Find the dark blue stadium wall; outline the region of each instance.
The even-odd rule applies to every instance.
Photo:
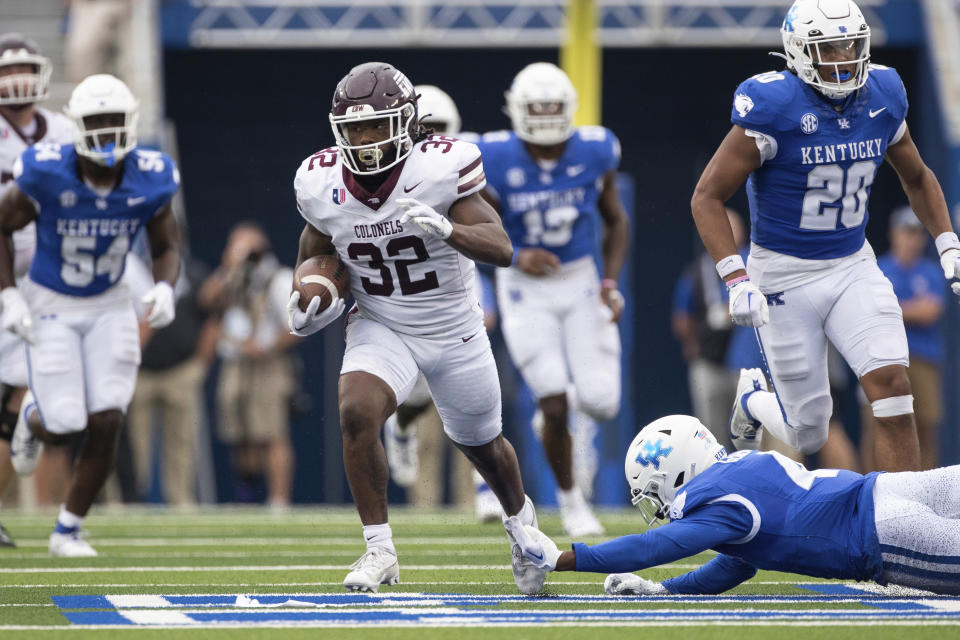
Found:
[[[302,157],[333,143],[326,116],[335,82],[353,65],[369,59],[387,60],[405,71],[414,82],[440,85],[457,101],[466,130],[484,131],[509,126],[501,110],[504,92],[516,71],[530,61],[556,58],[552,50],[422,50],[169,51],[165,54],[166,112],[176,123],[192,250],[207,263],[217,264],[227,232],[236,221],[250,218],[262,221],[281,259],[292,264],[302,223],[294,203],[291,180]],[[661,415],[689,411],[685,371],[678,346],[669,333],[670,298],[674,279],[699,246],[689,210],[689,197],[703,167],[729,127],[730,102],[736,85],[750,75],[779,67],[777,60],[756,49],[705,49],[685,50],[615,49],[604,52],[603,123],[615,131],[623,143],[622,171],[633,177],[636,188],[631,269],[636,283],[632,359],[627,377],[637,427]],[[298,454],[296,500],[301,501],[339,501],[349,497],[342,474],[336,429],[335,380],[323,380],[324,361],[336,361],[343,340],[333,331],[304,345],[305,383],[314,396],[314,409],[293,425]],[[886,249],[886,219],[891,209],[906,201],[895,175],[886,165],[873,188],[868,236],[878,252]],[[898,68],[910,91],[914,90],[918,53],[908,49],[877,49],[874,60]],[[603,445],[611,460],[628,442],[607,440]],[[916,132],[925,129],[912,110],[910,124]],[[745,211],[745,199],[739,193],[732,205]],[[604,496],[620,495],[621,486],[600,493]]]

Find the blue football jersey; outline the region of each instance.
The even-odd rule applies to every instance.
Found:
[[[781,253],[805,259],[831,259],[853,254],[863,246],[868,215],[867,204],[872,184],[887,148],[901,130],[908,108],[906,94],[901,79],[894,69],[871,64],[867,84],[843,101],[829,101],[791,72],[769,72],[752,77],[741,84],[735,92],[731,118],[735,125],[764,134],[774,141],[773,157],[751,174],[747,182],[747,193],[751,216],[751,240],[759,246]]]
[[[115,284],[123,274],[125,258],[134,237],[144,224],[170,202],[179,185],[179,174],[172,160],[161,152],[136,148],[124,158],[122,181],[106,196],[97,195],[78,175],[76,151],[72,145],[41,143],[27,149],[18,160],[14,173],[19,189],[33,200],[38,211],[36,251],[28,275],[33,281],[57,292],[74,296],[92,296],[103,292]]]
[[[563,263],[596,254],[601,225],[597,204],[605,174],[619,166],[620,146],[615,134],[604,127],[578,127],[567,141],[563,154],[552,168],[546,169],[539,166],[513,132],[501,131],[484,134],[478,144],[481,151],[488,186],[499,198],[503,223],[515,248],[537,247],[552,251]]]
[[[874,519],[873,487],[878,473],[865,476],[853,472],[832,469],[812,471],[778,453],[741,451],[728,456],[690,481],[677,496],[670,508],[670,518],[675,521],[715,504],[740,505],[735,509],[727,509],[724,517],[741,519],[742,530],[750,532],[739,541],[714,546],[715,551],[738,558],[759,569],[774,570],[835,579],[876,579],[881,575],[882,562]]]

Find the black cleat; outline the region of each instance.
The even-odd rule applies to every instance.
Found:
[[[16,547],[15,543],[4,526],[0,522],[0,547]]]

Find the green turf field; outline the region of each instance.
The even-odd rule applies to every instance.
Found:
[[[340,584],[349,566],[363,551],[358,517],[351,508],[308,508],[280,514],[250,509],[217,509],[188,514],[146,509],[111,510],[96,506],[86,524],[90,541],[101,555],[91,559],[54,559],[47,556],[47,538],[56,513],[27,514],[4,510],[1,519],[19,544],[17,549],[0,549],[0,638],[36,637],[99,638],[207,637],[243,640],[250,638],[353,637],[434,638],[548,638],[612,637],[630,627],[657,627],[658,638],[701,637],[743,640],[762,637],[847,638],[960,638],[960,599],[926,597],[922,594],[879,592],[855,583],[829,583],[799,576],[765,572],[727,595],[716,597],[609,598],[602,595],[603,575],[564,573],[549,575],[544,597],[522,598],[513,584],[505,535],[500,524],[478,524],[466,513],[392,510],[391,522],[400,559],[400,585],[383,588],[378,596],[345,594]],[[600,512],[610,536],[636,532],[637,518],[631,511]],[[671,566],[642,573],[658,581],[697,567],[711,557],[707,553]],[[540,527],[565,547],[557,515],[541,509]]]

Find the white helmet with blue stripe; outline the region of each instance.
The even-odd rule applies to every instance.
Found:
[[[829,98],[843,98],[864,85],[867,81],[870,56],[870,29],[861,11],[853,0],[796,0],[787,13],[781,28],[781,34],[788,67],[795,71],[799,78],[819,91]],[[827,68],[827,79],[818,71],[822,68]],[[854,71],[849,70],[849,65],[854,65]]]
[[[719,444],[709,430],[695,417],[683,415],[671,415],[659,419],[645,426],[636,436],[628,448],[625,460],[625,475],[630,488],[632,504],[638,507],[648,525],[664,518],[679,489],[697,475],[727,455],[725,448]]]

